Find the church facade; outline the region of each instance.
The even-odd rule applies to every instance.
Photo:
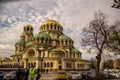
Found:
[[[75,70],[82,71],[89,70],[90,68],[90,62],[86,60],[82,59],[82,53],[74,47],[74,41],[69,37],[63,33],[63,27],[57,21],[53,20],[48,20],[44,22],[43,22],[41,26],[40,27],[40,31],[36,34],[34,36],[33,31],[34,31],[33,27],[29,24],[24,26],[23,31],[21,35],[19,40],[16,42],[15,47],[15,53],[12,55],[11,56],[10,60],[5,60],[3,64],[5,65],[9,64],[10,65],[15,66],[19,65],[24,68],[27,68],[31,66],[34,66],[36,69],[39,68],[42,70],[50,72],[51,71],[64,70],[68,71],[71,70]]]

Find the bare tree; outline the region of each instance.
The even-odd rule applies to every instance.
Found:
[[[120,21],[117,21],[113,24],[115,25],[112,25],[109,29],[109,36],[108,45],[107,45],[110,51],[112,51],[117,54],[120,54]]]
[[[101,60],[101,56],[103,53],[103,51],[106,47],[108,32],[108,27],[106,19],[106,16],[103,12],[99,11],[97,12],[95,12],[94,17],[94,19],[90,21],[88,26],[83,29],[83,35],[84,35],[82,39],[82,46],[87,46],[88,47],[89,45],[89,49],[93,50],[93,48],[96,52],[97,56],[96,55],[97,62],[96,77],[98,80],[99,80],[100,76],[99,78],[100,64]]]

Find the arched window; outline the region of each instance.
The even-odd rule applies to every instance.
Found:
[[[46,25],[47,29],[49,29],[49,24]]]
[[[42,37],[41,39],[41,43],[43,43],[44,39]]]
[[[58,27],[58,31],[60,29],[59,25]]]
[[[75,57],[75,52],[73,55],[74,59]]]
[[[29,27],[28,26],[27,31],[29,31]]]
[[[47,62],[47,67],[49,67],[49,62]]]
[[[32,49],[31,48],[28,52],[28,56],[34,56],[35,55],[35,51]]]
[[[39,38],[37,38],[37,44],[39,42]]]
[[[36,67],[36,62],[34,62],[34,67]]]
[[[51,62],[50,65],[50,67],[53,67],[53,62]]]
[[[56,24],[54,24],[54,28],[56,31]]]
[[[43,30],[45,30],[45,25],[43,25]]]
[[[67,39],[65,42],[65,45],[67,45]]]
[[[44,64],[44,67],[46,67],[46,61]]]
[[[53,27],[51,22],[50,27],[51,30]]]
[[[29,68],[31,66],[29,62],[28,65]]]
[[[30,66],[33,66],[33,63],[31,62]]]

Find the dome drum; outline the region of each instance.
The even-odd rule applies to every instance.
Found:
[[[60,45],[68,45],[73,46],[73,42],[69,37],[65,35],[60,35],[62,36],[59,36],[58,40],[60,41]]]
[[[24,31],[25,33],[32,32],[33,32],[33,27],[29,24],[24,26]]]
[[[51,30],[63,32],[63,29],[61,25],[57,22],[53,20],[49,20],[45,22],[41,25],[40,30],[42,31]]]
[[[50,39],[42,38],[34,38],[33,42],[35,43],[33,44],[50,44]]]
[[[49,44],[50,42],[51,37],[47,34],[45,33],[40,33],[40,32],[34,36],[34,40],[33,40],[35,44],[43,44],[41,43]]]

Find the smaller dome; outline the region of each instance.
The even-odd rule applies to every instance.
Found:
[[[28,47],[32,46],[32,42],[27,42],[26,45],[26,47]]]
[[[23,40],[21,39],[16,42],[18,43],[16,44],[25,45],[26,42]]]
[[[26,27],[33,28],[31,24],[27,24],[23,27]]]
[[[78,53],[80,51],[78,50],[74,48],[73,47],[72,52]]]
[[[71,40],[71,38],[65,35],[61,35],[61,37],[60,35],[58,39],[61,40]]]
[[[40,38],[46,38],[50,39],[50,36],[49,35],[45,33],[40,33],[40,32],[34,36],[35,38],[39,37]]]

